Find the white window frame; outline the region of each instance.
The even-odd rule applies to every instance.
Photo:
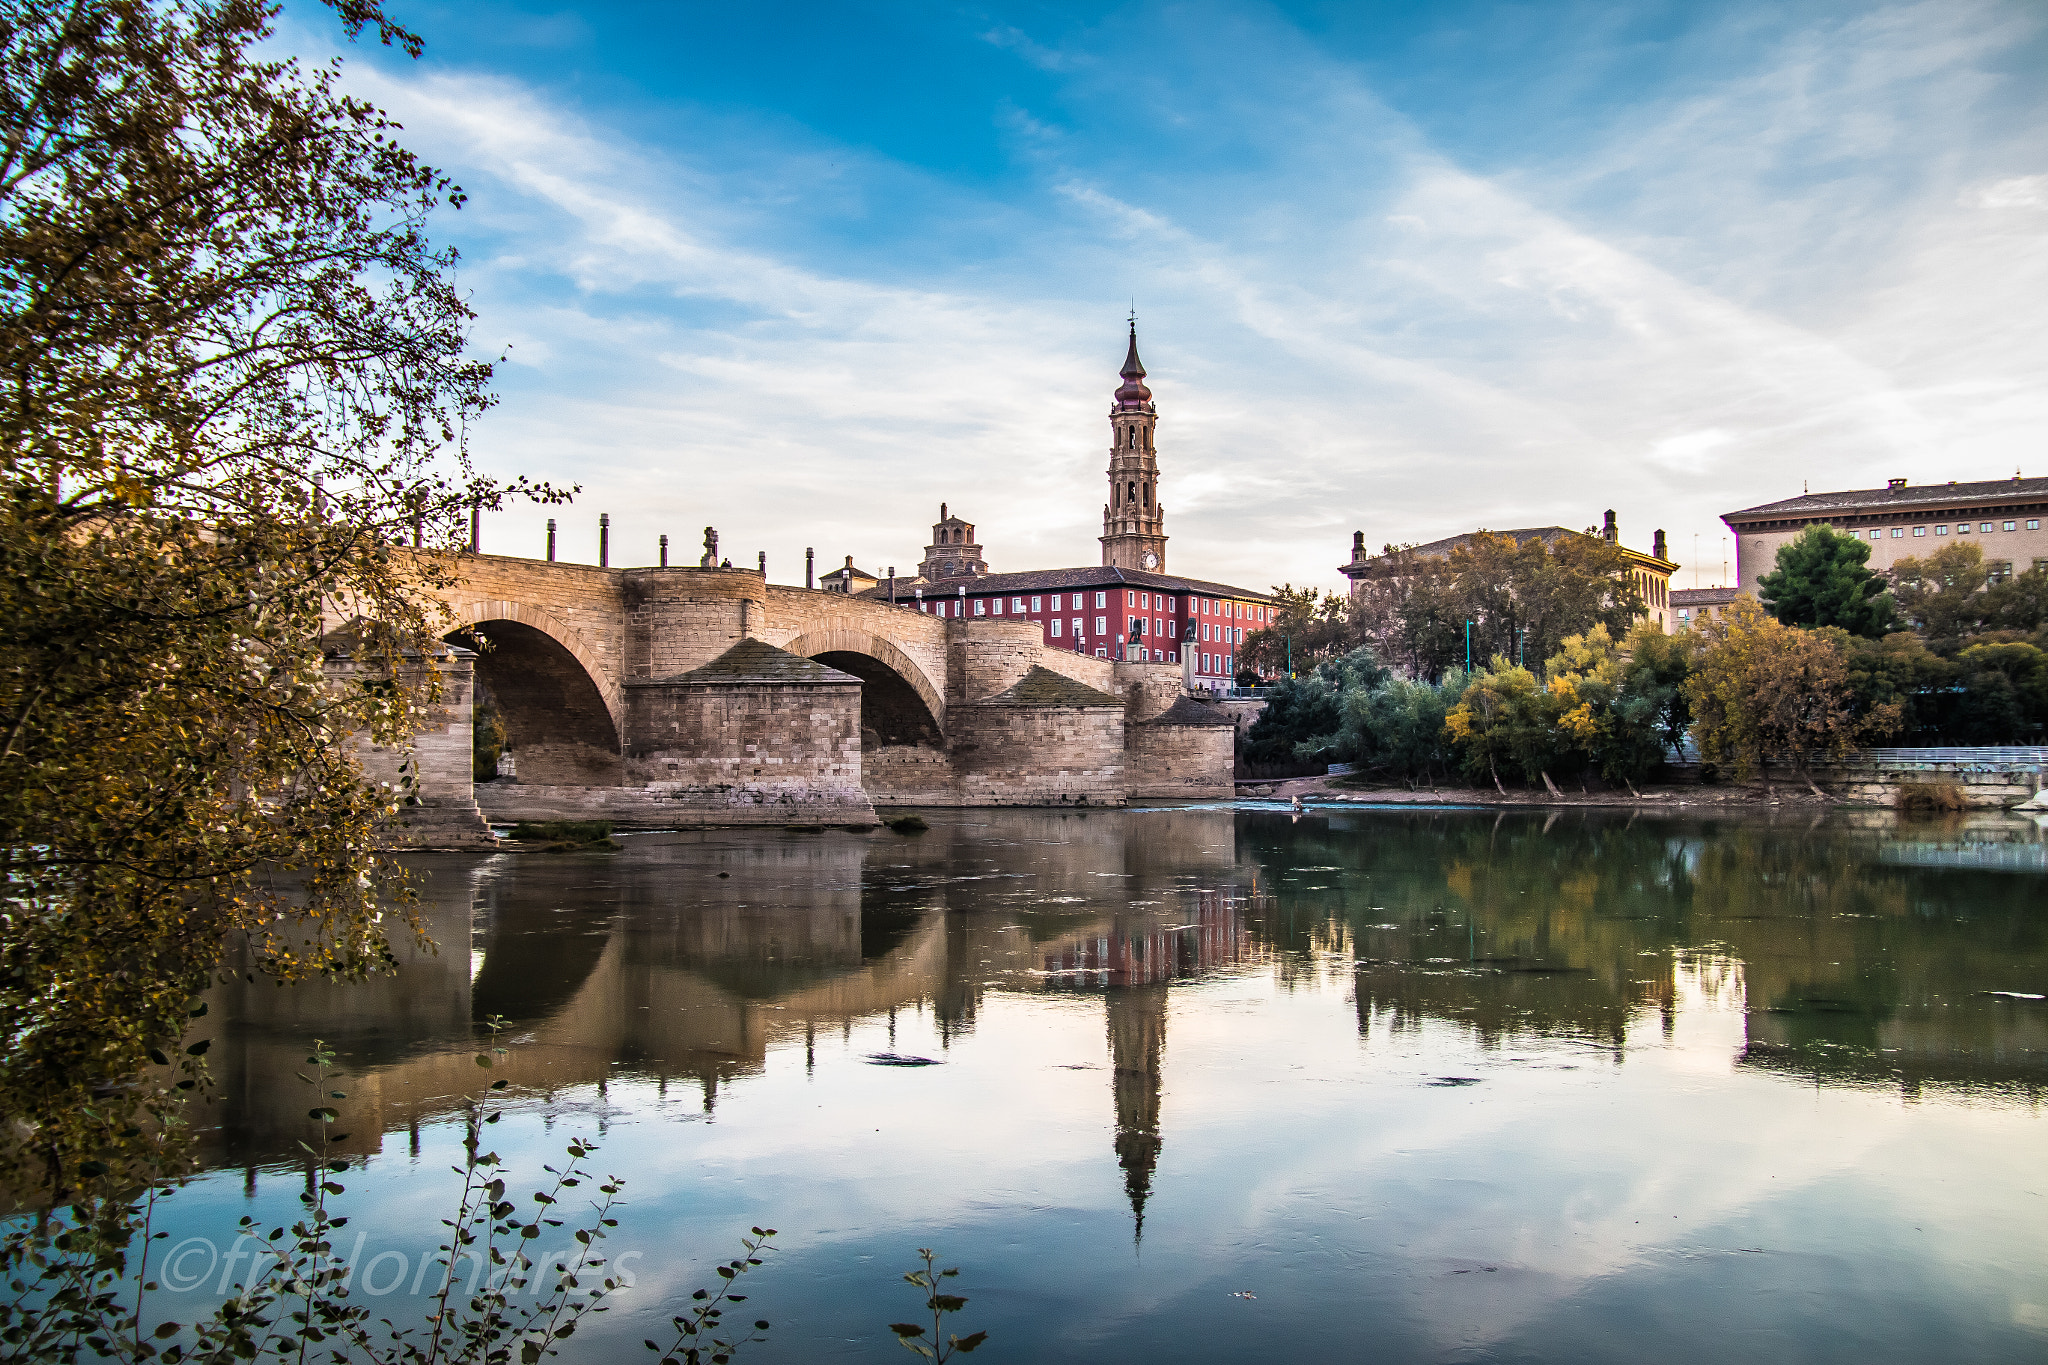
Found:
[[[1099,591],[1095,593],[1095,607],[1098,609],[1106,608],[1107,596],[1106,592]]]
[[[1941,524],[1934,527],[1934,534],[1938,537],[1946,537],[1949,533],[1949,527],[1945,524]]]
[[[974,601],[974,615],[978,617],[986,615],[986,603],[984,599],[975,598]]]
[[[1107,617],[1098,616],[1095,620],[1095,633],[1099,635],[1107,634]]]
[[[1051,638],[1062,638],[1062,620],[1059,618],[1053,618],[1050,623],[1050,631],[1049,633]]]
[[[1928,529],[1924,526],[1915,526],[1912,532],[1913,536],[1917,538],[1925,537]]]

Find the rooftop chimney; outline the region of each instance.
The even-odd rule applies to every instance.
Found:
[[[1352,562],[1359,562],[1366,558],[1363,531],[1354,531],[1352,550]]]
[[[1605,513],[1602,538],[1609,543],[1618,543],[1618,531],[1615,511],[1609,508]]]
[[[1895,492],[1904,489],[1907,485],[1907,479],[1903,478],[1893,478],[1888,480],[1888,490]]]
[[[1667,544],[1665,530],[1659,529],[1654,532],[1653,541],[1653,554],[1655,558],[1662,560],[1667,559]]]

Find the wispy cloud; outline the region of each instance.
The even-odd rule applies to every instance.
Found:
[[[2033,322],[2048,299],[2048,169],[2042,102],[1997,73],[2043,30],[2039,15],[2013,5],[1895,7],[1699,30],[1686,79],[1582,115],[1598,136],[1483,175],[1430,135],[1428,117],[1392,108],[1358,66],[1259,10],[1151,11],[1141,17],[1160,38],[1141,79],[1090,58],[1130,36],[1108,28],[1048,47],[1004,24],[970,36],[1061,78],[1058,110],[1003,104],[1019,172],[999,186],[952,183],[762,121],[682,119],[655,142],[501,74],[444,69],[359,76],[475,194],[458,223],[485,344],[512,343],[506,405],[486,429],[486,457],[498,466],[586,484],[575,519],[609,511],[628,555],[712,521],[739,558],[766,548],[778,578],[798,574],[803,549],[908,569],[942,498],[976,520],[998,568],[1092,561],[1122,306],[1137,294],[1159,403],[1173,566],[1230,580],[1332,582],[1354,527],[1373,541],[1426,539],[1477,524],[1588,523],[1612,505],[1638,543],[1656,526],[1718,544],[1720,512],[1814,486],[1986,475],[2038,449],[2048,345]],[[538,546],[538,514],[491,528],[502,549]],[[913,204],[911,229],[875,227],[890,201]]]

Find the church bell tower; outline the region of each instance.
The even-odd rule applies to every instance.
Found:
[[[1158,471],[1154,439],[1158,414],[1138,355],[1134,316],[1130,326],[1129,348],[1110,412],[1113,442],[1108,470],[1110,499],[1103,510],[1102,561],[1103,566],[1158,573],[1165,572],[1164,508],[1158,501]]]

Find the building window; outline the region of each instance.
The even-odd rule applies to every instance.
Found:
[[[1981,533],[1991,533],[1993,530],[1993,523],[1987,521],[1979,524],[1979,529]]]
[[[1104,592],[1097,592],[1095,595],[1095,605],[1098,609],[1106,606],[1107,594]]]
[[[1136,606],[1136,593],[1131,591],[1127,591],[1127,607]]]
[[[977,616],[982,616],[986,614],[986,603],[981,599],[975,599],[974,606],[974,614]]]
[[[993,600],[991,607],[991,614],[998,616],[1003,615],[1003,599],[998,598]]]
[[[2039,573],[2048,572],[2048,558],[2035,558],[2032,562],[2032,568],[2034,572]]]
[[[1166,656],[1166,661],[1170,663],[1177,663],[1177,651],[1167,651]]]
[[[1165,609],[1167,613],[1172,614],[1177,613],[1177,598],[1167,597],[1165,600]]]
[[[1946,524],[1935,526],[1934,532],[1937,537],[1949,535],[1949,529]]]
[[[1928,529],[1924,526],[1917,526],[1913,528],[1912,534],[1916,537],[1924,537]]]
[[[1868,539],[1874,541],[1880,539],[1882,534],[1881,530],[1877,529],[1871,529],[1868,533]]]
[[[1904,538],[1906,530],[1902,527],[1894,527],[1891,531],[1892,538]]]
[[[1970,523],[1958,523],[1956,527],[1956,534],[1961,535],[1966,535],[1970,533]]]
[[[1031,606],[1030,610],[1034,613],[1042,612],[1042,598],[1038,596],[1034,596],[1031,600]],[[1057,610],[1057,597],[1054,600],[1054,609]]]
[[[1050,624],[1050,636],[1053,638],[1060,638],[1062,634],[1062,621],[1056,617]]]
[[[1991,561],[1989,568],[1988,580],[1993,583],[2005,581],[2013,576],[2013,567],[2011,561]]]
[[[1106,648],[1098,647],[1095,652],[1097,658],[1108,658],[1108,652]]]
[[[1073,635],[1078,638],[1084,634],[1082,618],[1073,618],[1071,623]]]
[[[2007,532],[2011,532],[2017,530],[2016,522],[2008,520],[2003,523],[2002,529]]]
[[[1107,628],[1106,624],[1107,618],[1099,616],[1095,618],[1095,631],[1098,635],[1107,633]]]
[[[2037,531],[2041,529],[2039,518],[2027,519],[2026,526],[2028,530]]]

